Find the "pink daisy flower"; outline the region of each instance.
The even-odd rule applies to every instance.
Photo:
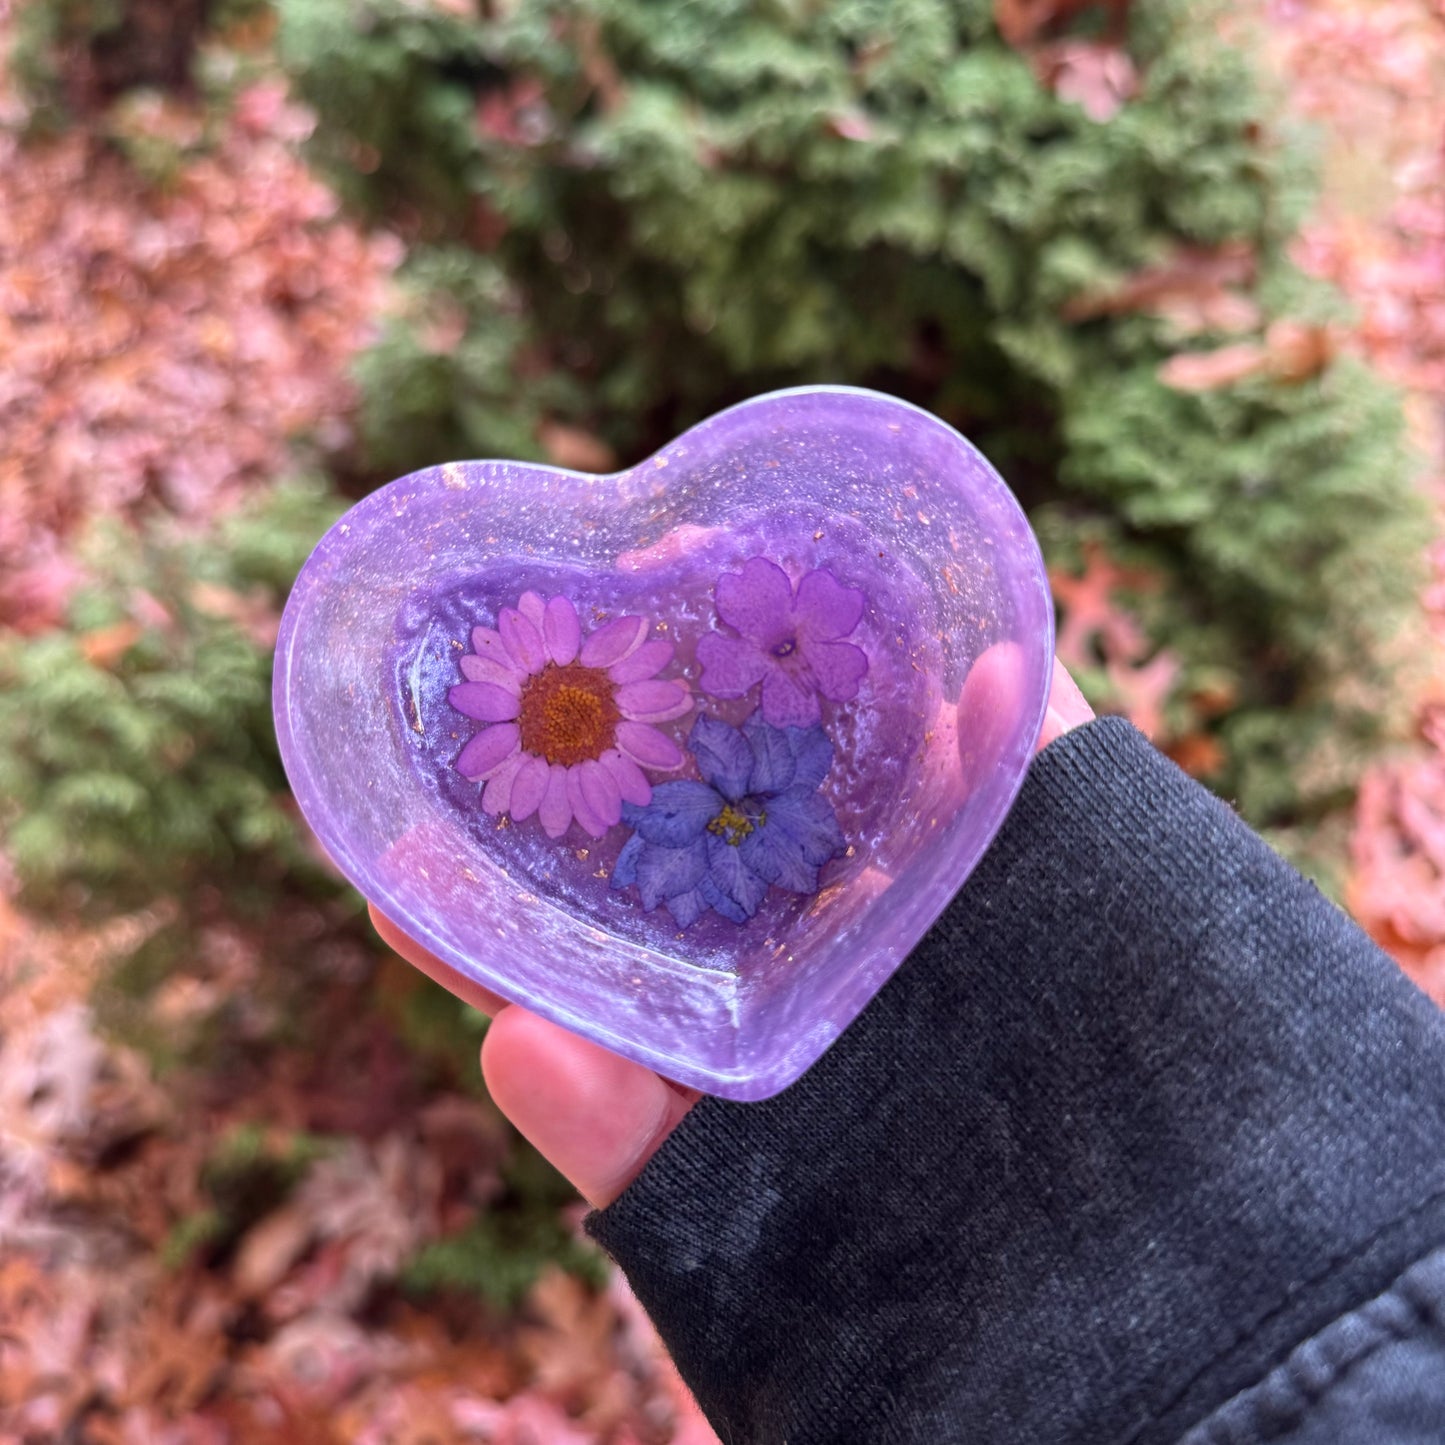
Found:
[[[449,691],[451,706],[485,726],[463,748],[454,765],[468,780],[483,781],[482,810],[491,815],[509,814],[518,823],[536,814],[549,837],[561,838],[574,820],[595,839],[620,821],[623,801],[643,806],[651,800],[651,786],[641,768],[664,770],[680,767],[684,757],[677,744],[654,726],[690,712],[693,702],[683,682],[656,679],[674,655],[673,643],[648,639],[651,623],[641,616],[618,616],[583,638],[577,610],[568,598],[527,592],[514,608],[501,609],[496,630],[477,626],[471,635],[474,652],[459,659],[466,681]]]

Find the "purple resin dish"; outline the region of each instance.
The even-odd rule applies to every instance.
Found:
[[[346,877],[412,936],[476,983],[687,1085],[741,1101],[769,1097],[799,1077],[858,1014],[949,903],[998,829],[1021,784],[1047,707],[1054,620],[1043,561],[1020,507],[988,462],[954,429],[915,407],[869,390],[815,386],[765,395],[708,419],[638,466],[606,477],[504,461],[452,463],[411,474],[365,498],[326,534],[302,571],[283,616],[276,658],[274,716],[287,773],[305,817]]]

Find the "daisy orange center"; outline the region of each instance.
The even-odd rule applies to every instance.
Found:
[[[614,699],[612,683],[603,670],[572,664],[561,667],[550,664],[526,682],[521,694],[519,722],[522,749],[551,763],[569,766],[596,759],[612,745],[614,729],[622,717]]]

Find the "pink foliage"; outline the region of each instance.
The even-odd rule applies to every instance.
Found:
[[[1269,8],[1279,52],[1298,110],[1329,127],[1336,182],[1319,214],[1303,231],[1295,254],[1305,269],[1338,283],[1359,310],[1353,341],[1382,369],[1410,388],[1445,397],[1445,5],[1439,0],[1273,0]]]
[[[1178,656],[1166,646],[1152,653],[1145,629],[1122,596],[1155,591],[1159,579],[1151,573],[1118,565],[1095,543],[1084,547],[1084,570],[1077,577],[1059,569],[1051,573],[1051,587],[1060,612],[1055,649],[1061,661],[1075,673],[1090,673],[1102,666],[1107,692],[1100,701],[1104,710],[1125,715],[1146,735],[1196,772],[1210,772],[1219,762],[1215,750],[1179,752],[1182,739],[1171,736],[1165,713],[1182,670]],[[1187,759],[1202,759],[1196,767]]]
[[[1445,402],[1445,0],[1269,0],[1275,43],[1298,109],[1326,126],[1331,179],[1321,211],[1301,235],[1296,256],[1305,268],[1336,283],[1355,305],[1357,321],[1343,341],[1412,392],[1412,418],[1433,470],[1428,489],[1445,519],[1445,429],[1439,424]],[[1445,667],[1438,666],[1418,705],[1419,744],[1412,754],[1374,769],[1361,786],[1352,841],[1348,900],[1355,915],[1435,997],[1445,1004]],[[1435,639],[1445,641],[1445,542],[1442,537],[1429,552],[1433,578],[1422,599]]]
[[[1436,752],[1373,771],[1361,785],[1351,849],[1352,874],[1348,897],[1351,909],[1377,940],[1390,949],[1430,993],[1445,1005],[1445,753]]]
[[[326,449],[345,442],[352,397],[345,370],[367,334],[397,255],[391,242],[369,238],[338,216],[334,195],[308,172],[294,151],[310,120],[272,83],[244,91],[212,147],[199,146],[199,120],[171,101],[134,106],[113,122],[121,131],[173,149],[178,163],[168,185],[150,187],[106,144],[80,130],[44,144],[24,145],[11,129],[0,131],[0,487],[0,624],[40,627],[52,622],[72,579],[61,544],[83,518],[157,503],[182,515],[211,512],[287,468],[291,441],[306,434]]]

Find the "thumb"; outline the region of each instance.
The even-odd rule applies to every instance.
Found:
[[[645,1066],[622,1058],[514,1005],[495,1017],[482,1047],[482,1067],[489,1093],[521,1133],[597,1208],[611,1203],[635,1178],[699,1096],[669,1083]]]

